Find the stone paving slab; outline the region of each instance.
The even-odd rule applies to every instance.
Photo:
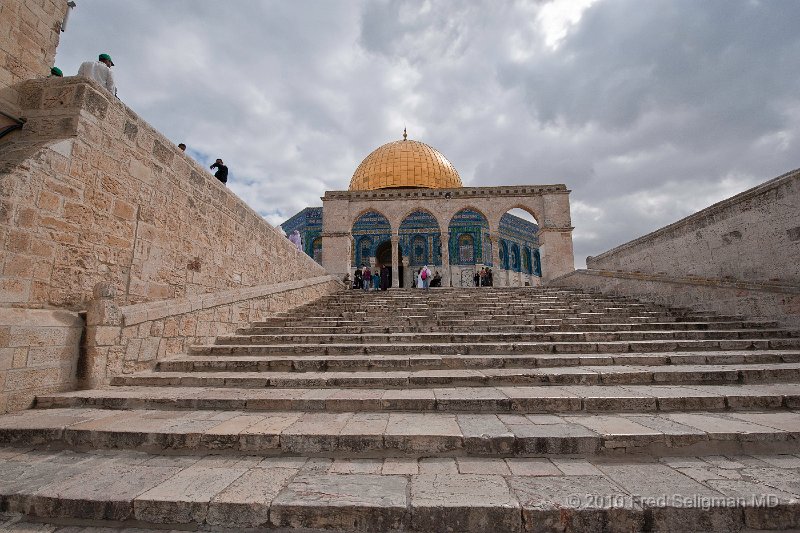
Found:
[[[661,531],[730,531],[800,527],[800,456],[791,454],[667,457],[639,455],[615,459],[590,458],[440,459],[458,468],[427,468],[427,459],[379,459],[371,462],[371,473],[351,473],[336,461],[294,458],[196,456],[184,465],[168,456],[121,452],[70,453],[30,449],[0,448],[2,470],[14,463],[26,471],[37,471],[38,485],[0,483],[0,504],[9,514],[0,515],[0,529],[67,533],[99,531],[90,527],[75,526],[71,529],[46,523],[60,519],[94,520],[94,526],[153,528],[307,528],[315,530],[384,531],[634,531],[646,528]],[[686,474],[693,469],[709,474],[700,480]],[[42,464],[74,465],[70,468],[41,469]],[[25,522],[26,516],[44,523]]]
[[[466,455],[585,454],[665,450],[700,450],[718,446],[730,453],[740,450],[771,452],[797,446],[800,436],[800,411],[638,413],[538,415],[521,414],[412,412],[284,412],[190,411],[148,410],[118,411],[91,410],[96,418],[88,421],[78,415],[80,408],[26,411],[27,426],[15,430],[16,415],[0,418],[0,435],[5,443],[57,443],[80,447],[154,450],[170,449],[186,453],[196,450],[217,450],[299,454],[350,453],[435,454],[458,452]]]

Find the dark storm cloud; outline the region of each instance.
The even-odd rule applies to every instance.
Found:
[[[672,221],[797,166],[800,125],[800,40],[792,26],[800,17],[800,3],[793,0],[644,2],[631,0],[559,0],[555,2],[395,1],[212,2],[208,0],[80,0],[62,40],[57,62],[67,73],[76,71],[80,61],[106,50],[114,56],[121,99],[172,140],[186,142],[203,164],[222,156],[232,169],[231,188],[275,224],[308,205],[317,205],[325,190],[346,188],[355,166],[375,147],[397,138],[407,124],[410,136],[437,147],[453,162],[467,185],[565,182],[572,190],[576,262]]]

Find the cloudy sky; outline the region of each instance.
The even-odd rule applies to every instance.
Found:
[[[318,205],[325,190],[345,190],[358,163],[377,146],[400,138],[405,124],[411,138],[433,145],[451,160],[467,186],[564,183],[570,188],[577,267],[583,266],[586,255],[595,255],[800,165],[800,0],[594,0],[514,1],[490,0],[274,0],[77,0],[55,62],[68,75],[76,73],[80,62],[104,50],[112,55],[120,99],[174,142],[187,142],[191,156],[206,164],[221,156],[231,168],[230,188],[275,225],[307,206]]]

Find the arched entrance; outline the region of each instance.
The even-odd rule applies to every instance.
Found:
[[[384,271],[389,273],[388,287],[392,287],[392,255],[391,240],[386,240],[377,245],[375,252],[375,256],[376,266],[381,267],[382,276]],[[401,261],[398,274],[399,276],[399,286],[402,287],[404,286],[403,280],[404,268]],[[398,255],[400,258],[400,246],[398,243]],[[384,270],[382,266],[389,266],[388,270]]]
[[[353,251],[351,263],[354,267],[358,268],[362,266],[367,266],[371,268],[373,260],[377,258],[376,245],[390,238],[391,234],[391,230],[389,222],[384,215],[373,210],[368,210],[356,219],[352,227],[351,233],[353,241]]]
[[[451,219],[448,226],[450,237],[448,244],[451,282],[455,286],[475,286],[475,274],[484,267],[492,267],[492,250],[489,232],[489,224],[484,214],[474,208],[464,208],[457,212]]]

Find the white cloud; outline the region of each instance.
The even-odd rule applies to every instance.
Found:
[[[584,11],[598,0],[552,0],[544,5],[539,11],[537,18],[538,26],[544,34],[544,41],[547,46],[553,49],[557,48],[567,35],[570,29],[580,21]]]

